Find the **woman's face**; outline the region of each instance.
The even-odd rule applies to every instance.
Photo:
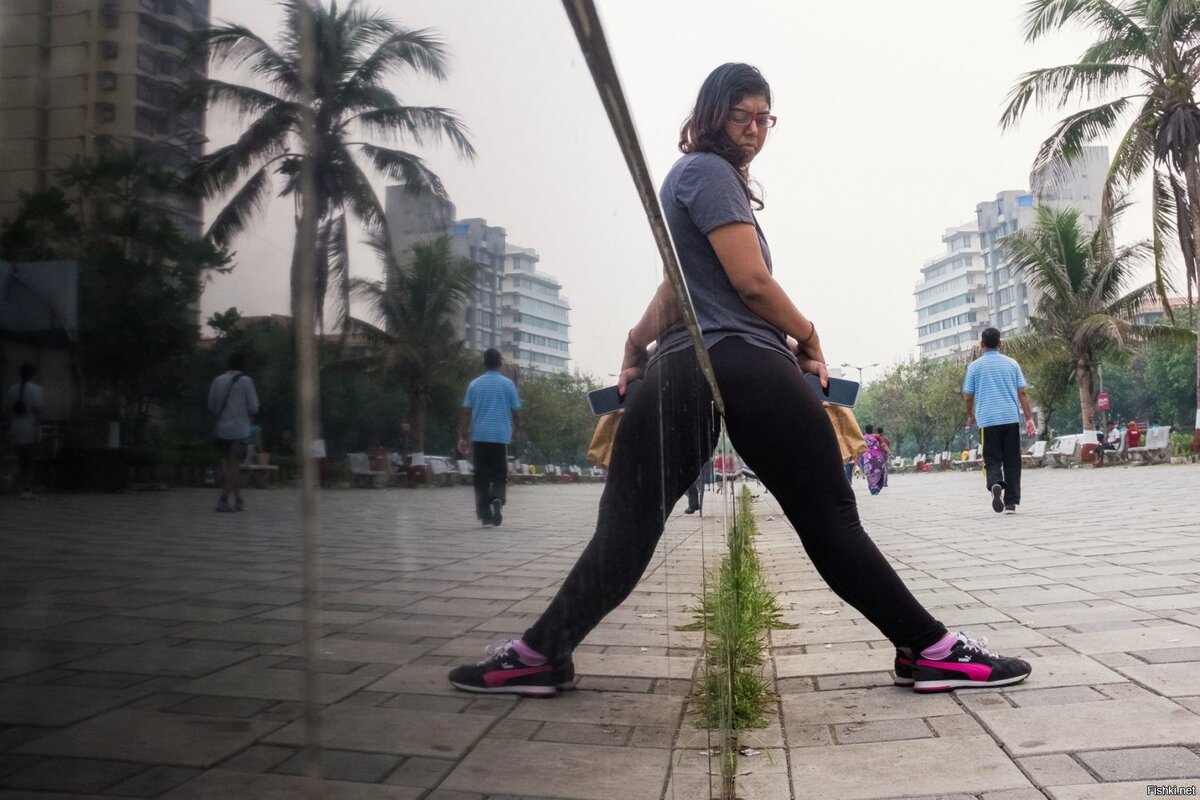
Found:
[[[730,112],[745,112],[751,115],[747,123],[741,124],[727,118],[725,125],[725,131],[730,140],[740,147],[745,154],[745,164],[749,163],[761,150],[767,137],[768,128],[757,121],[758,116],[770,113],[770,103],[765,95],[750,95],[742,98],[731,107]],[[743,118],[746,114],[734,114]]]

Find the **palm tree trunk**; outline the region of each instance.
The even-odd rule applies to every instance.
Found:
[[[1094,431],[1094,405],[1092,373],[1090,364],[1080,361],[1076,363],[1075,372],[1076,382],[1078,387],[1081,411],[1082,431]]]
[[[1195,426],[1192,445],[1192,452],[1200,452],[1200,301],[1192,304],[1190,310],[1193,330],[1196,334],[1196,375],[1195,398],[1196,412],[1194,422]],[[1200,167],[1194,159],[1187,169],[1187,184],[1188,196],[1192,211],[1193,241],[1196,245],[1200,245]],[[1184,275],[1188,288],[1189,301],[1193,299],[1193,289],[1200,290],[1200,284],[1196,283],[1200,276],[1200,264],[1193,263],[1193,273]],[[1170,309],[1164,309],[1169,315]]]

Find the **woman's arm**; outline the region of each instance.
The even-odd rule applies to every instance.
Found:
[[[618,391],[623,397],[627,381],[641,378],[644,373],[650,344],[656,341],[660,333],[682,316],[670,280],[664,279],[660,284],[642,316],[629,332],[625,345],[623,359],[618,384]]]
[[[825,360],[814,324],[798,310],[768,270],[764,260],[755,227],[747,223],[732,223],[716,228],[707,235],[731,283],[747,307],[770,324],[783,331],[800,360],[802,370],[821,374],[823,385],[828,378],[823,366]]]

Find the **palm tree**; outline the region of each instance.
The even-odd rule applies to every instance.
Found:
[[[355,279],[351,282],[352,295],[366,301],[382,325],[382,334],[387,344],[382,358],[384,368],[399,375],[408,394],[412,449],[417,453],[424,450],[426,412],[440,373],[459,356],[464,346],[452,320],[461,310],[475,286],[479,266],[470,260],[454,258],[449,238],[443,237],[430,242],[413,244],[410,262],[402,267],[391,255],[390,244],[378,238],[371,241],[385,267],[385,278],[379,282]]]
[[[1149,241],[1116,248],[1110,242],[1107,226],[1090,235],[1080,227],[1078,211],[1039,206],[1033,228],[1007,236],[1003,241],[1015,272],[1024,275],[1038,294],[1028,331],[1010,341],[1009,350],[1030,352],[1045,362],[1065,364],[1076,384],[1080,398],[1082,430],[1094,430],[1093,373],[1102,356],[1123,354],[1143,342],[1190,339],[1191,333],[1173,327],[1142,325],[1132,322],[1136,312],[1156,294],[1155,282],[1127,289],[1131,276],[1153,256]],[[1118,217],[1123,206],[1117,205],[1113,213]]]
[[[189,83],[184,103],[229,107],[248,125],[236,141],[201,158],[191,174],[191,183],[206,198],[233,192],[210,225],[208,236],[225,245],[243,231],[268,200],[276,178],[281,192],[295,201],[297,228],[292,260],[293,313],[295,317],[300,255],[309,247],[316,250],[316,315],[321,321],[328,287],[333,287],[339,322],[349,314],[349,266],[346,217],[353,216],[371,234],[387,237],[383,207],[360,161],[412,191],[446,195],[440,180],[417,154],[365,141],[372,136],[391,141],[406,138],[417,145],[446,138],[462,157],[473,158],[474,152],[461,119],[448,108],[407,106],[383,83],[391,74],[412,71],[444,80],[447,54],[442,43],[431,31],[403,28],[383,15],[363,9],[356,0],[340,9],[336,0],[326,5],[305,0],[283,0],[285,26],[278,50],[244,25],[212,26],[197,36],[196,49],[214,64],[246,69],[254,80],[244,85],[206,77]],[[316,242],[304,241],[300,176],[306,162],[315,175]],[[307,102],[302,79],[302,29],[311,25],[316,55],[311,102]],[[315,126],[314,147],[303,134],[306,119]]]
[[[1031,0],[1023,22],[1027,42],[1034,42],[1049,32],[1076,22],[1100,35],[1076,63],[1041,69],[1025,74],[1012,89],[1000,121],[1003,128],[1015,126],[1030,103],[1063,109],[1074,101],[1116,96],[1108,101],[1065,117],[1042,145],[1034,161],[1035,182],[1052,177],[1057,165],[1069,163],[1088,141],[1107,134],[1124,131],[1111,163],[1105,190],[1105,215],[1110,217],[1129,185],[1150,171],[1152,183],[1153,253],[1157,293],[1170,316],[1168,268],[1164,259],[1164,241],[1176,237],[1180,248],[1189,305],[1194,302],[1200,281],[1197,265],[1197,245],[1200,241],[1200,108],[1195,97],[1200,75],[1200,4],[1194,0]],[[1197,340],[1197,417],[1200,421],[1200,336]],[[1200,314],[1192,314],[1196,332],[1200,334]]]

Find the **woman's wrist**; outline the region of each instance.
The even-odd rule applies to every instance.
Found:
[[[809,343],[814,337],[817,331],[814,323],[809,319],[810,329],[808,335],[803,339],[797,339],[798,346],[803,346]]]

